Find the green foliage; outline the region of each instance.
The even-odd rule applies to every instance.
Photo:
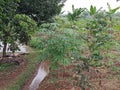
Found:
[[[32,37],[30,41],[29,46],[33,48],[37,48],[38,44],[39,46],[39,41],[36,37]]]
[[[35,29],[36,25],[37,26],[34,20],[33,20],[27,16],[26,15],[18,14],[16,12],[18,5],[18,3],[21,1],[19,0],[5,0],[0,2],[2,2],[2,4],[0,4],[0,7],[2,12],[0,14],[1,14],[0,17],[0,40],[4,46],[3,49],[3,56],[7,55],[6,54],[6,50],[8,42],[9,43],[11,47],[10,46],[10,51],[11,49],[14,53],[16,49],[17,51],[17,48],[13,46],[17,46],[15,45],[17,40],[18,41],[20,42],[18,43],[27,44],[30,39],[31,35],[31,34]]]
[[[6,52],[7,42],[9,41],[10,31],[11,31],[10,22],[14,16],[18,5],[17,2],[18,4],[19,0],[5,0],[0,2],[2,2],[0,5],[1,10],[0,15],[0,41],[2,41],[4,46],[3,49],[3,56],[5,56]]]
[[[68,20],[71,21],[77,20],[82,12],[86,9],[82,8],[79,8],[75,9],[73,4],[72,7],[72,13],[69,12],[67,18],[68,16]]]
[[[2,4],[0,4],[1,10],[2,11],[1,14],[0,18],[2,19],[2,23],[7,25],[9,23],[9,19],[10,21],[15,14],[18,4],[16,4],[20,1],[18,0],[5,0],[0,2],[2,2]]]
[[[112,66],[111,69],[113,71],[119,73],[120,71],[120,67],[116,66]]]
[[[113,9],[111,7],[109,3],[107,3],[108,8],[109,12],[108,10],[107,14],[109,18],[110,23],[110,27],[113,27],[113,24],[112,15],[116,13],[116,11],[120,9],[120,6]]]
[[[19,43],[23,44],[27,44],[30,40],[31,39],[31,35],[35,32],[37,26],[35,21],[33,20],[28,16],[20,14],[16,14],[12,21],[11,22],[11,27],[12,27],[14,32],[11,34],[15,36],[14,37],[13,36],[12,41],[15,40],[13,41],[17,41],[18,39]]]
[[[90,8],[90,15],[92,15],[96,14],[97,10],[96,7],[91,5]]]
[[[106,21],[105,15],[103,14],[102,18],[99,14],[101,13],[94,13],[96,14],[93,18],[92,20],[89,20],[86,26],[86,30],[87,29],[85,33],[87,34],[83,37],[84,39],[87,43],[90,55],[89,58],[91,60],[96,60],[94,61],[102,60],[103,56],[102,55],[102,51],[105,47],[106,45],[110,44],[112,47],[113,43],[112,45],[113,41],[113,38],[112,40],[113,36],[109,33],[108,25],[109,26],[107,22]],[[110,43],[111,41],[111,45]]]
[[[79,42],[82,42],[78,39],[79,35],[80,34],[78,34],[73,30],[72,29],[60,30],[60,25],[53,23],[49,23],[45,24],[42,24],[40,28],[37,41],[39,42],[37,48],[40,48],[38,49],[42,50],[40,56],[41,59],[43,60],[47,59],[51,60],[52,64],[53,64],[52,67],[56,67],[58,64],[69,65],[72,59],[73,56],[74,58],[74,53],[73,51],[77,49],[78,45],[79,47],[81,43]],[[56,26],[57,25],[59,26]]]
[[[110,14],[114,14],[119,8],[120,10],[120,6],[113,9],[111,9],[111,7],[109,3],[107,3],[107,4],[109,11]]]
[[[11,70],[16,66],[12,63],[3,63],[5,64],[0,64],[0,71],[6,71]]]
[[[60,13],[61,12],[61,8],[64,6],[64,2],[67,0],[21,0],[20,4],[19,2],[18,13],[20,13],[25,14],[30,16],[32,18],[37,22],[39,23],[37,24],[40,24],[44,22],[49,21],[50,18],[51,20],[52,16],[53,16]]]
[[[87,86],[88,87],[92,87],[90,83],[89,82],[89,77],[91,77],[84,72],[90,73],[89,72],[91,71],[90,67],[95,66],[100,67],[98,66],[102,66],[102,64],[101,60],[105,59],[103,58],[108,56],[105,55],[107,54],[109,54],[109,50],[115,45],[118,44],[114,38],[114,32],[111,32],[111,28],[113,31],[113,25],[111,25],[112,21],[108,18],[108,12],[101,11],[100,9],[96,11],[96,7],[91,6],[89,12],[87,12],[88,16],[86,20],[82,19],[81,18],[80,16],[84,9],[78,8],[80,9],[75,9],[73,5],[72,10],[73,8],[73,12],[68,14],[68,16],[64,17],[58,17],[58,16],[54,18],[54,23],[45,23],[41,25],[39,31],[37,35],[37,39],[34,40],[35,43],[36,41],[35,47],[36,47],[41,50],[40,58],[43,60],[47,59],[51,60],[52,64],[53,64],[52,67],[56,67],[57,63],[58,64],[68,65],[72,60],[80,60],[80,62],[77,66],[78,73],[80,76],[78,83],[82,90],[85,90]]]
[[[110,20],[105,20],[108,18],[106,18],[107,16],[105,12],[104,13],[97,10],[96,11],[96,7],[91,6],[89,13],[90,13],[90,18],[91,19],[87,20],[86,27],[81,31],[81,35],[80,35],[81,37],[84,41],[86,49],[84,47],[83,49],[83,53],[81,53],[80,60],[82,60],[82,64],[81,62],[79,66],[78,64],[78,70],[79,74],[81,77],[80,81],[79,82],[79,86],[80,86],[82,90],[85,90],[85,87],[91,87],[90,83],[87,81],[89,81],[89,77],[87,74],[85,77],[84,72],[88,72],[89,74],[90,70],[90,67],[93,66],[100,66],[103,64],[99,61],[102,60],[104,58],[103,51],[110,52],[108,51],[114,44],[114,42],[116,42],[113,37],[113,34],[111,34],[110,29],[113,27],[109,25],[112,23],[107,22]],[[86,54],[87,52],[87,56]]]

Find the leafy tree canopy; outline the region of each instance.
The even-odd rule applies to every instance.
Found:
[[[3,58],[6,54],[7,47],[8,43],[11,47],[12,44],[12,49],[10,49],[14,51],[13,52],[15,51],[16,45],[15,46],[16,42],[20,41],[19,42],[19,43],[26,44],[27,44],[30,39],[31,35],[31,31],[32,32],[34,31],[36,26],[36,22],[33,20],[28,16],[21,14],[17,14],[16,10],[17,12],[18,2],[19,4],[20,0],[1,0],[0,3],[1,1],[0,6],[0,41],[2,42],[3,46]],[[13,47],[14,45],[15,47]]]
[[[65,4],[63,3],[67,0],[21,0],[20,4],[19,2],[18,13],[20,13],[25,14],[30,16],[31,17],[36,21],[38,22],[38,24],[42,23],[43,21],[47,21],[53,16],[60,13],[61,9],[61,7]]]

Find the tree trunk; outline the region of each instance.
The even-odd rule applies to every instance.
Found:
[[[7,56],[6,55],[6,54],[7,42],[5,40],[3,44],[4,45],[3,50],[3,57]]]

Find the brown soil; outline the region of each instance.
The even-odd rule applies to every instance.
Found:
[[[13,84],[15,80],[16,81],[19,76],[20,75],[25,71],[28,65],[27,61],[28,62],[26,59],[25,59],[21,57],[10,57],[12,58],[7,57],[3,59],[0,59],[0,63],[1,65],[4,64],[8,64],[8,63],[13,65],[11,67],[10,65],[7,69],[3,70],[0,71],[0,90],[4,90],[4,88],[5,88],[12,84],[12,82]]]
[[[51,70],[49,74],[45,79],[40,85],[38,90],[81,90],[79,86],[76,84],[78,83],[77,78],[77,74],[74,68],[74,65],[73,64],[66,67],[60,66],[59,67],[59,68],[55,70]],[[97,68],[91,67],[91,71],[90,73],[86,73],[87,76],[87,74],[91,75],[90,82],[93,86],[95,90],[120,90],[120,78],[119,74],[120,74],[119,72],[114,72],[110,70],[110,69],[103,66],[104,67],[99,67]],[[22,90],[28,90],[28,88],[31,82],[35,75],[34,73],[30,79],[27,84],[26,84]],[[88,88],[85,89],[87,90],[92,90],[92,89],[88,87]],[[118,62],[117,66],[120,67],[119,62]],[[96,74],[96,70],[98,71]]]
[[[76,76],[78,75],[74,73],[76,72],[74,71],[73,70],[72,72],[71,67],[67,68],[67,71],[65,72],[59,69],[55,71],[52,71],[47,78],[43,81],[38,90],[81,90],[78,86],[77,83],[78,82]],[[114,74],[114,73],[107,68],[103,67],[100,68],[92,68],[91,72],[90,73],[91,76],[90,81],[93,86],[95,90],[120,90],[120,77],[118,80],[117,75],[119,75],[119,73]],[[90,88],[86,88],[86,90],[93,90]],[[99,70],[98,74],[97,72],[96,74],[95,70]],[[54,73],[56,74],[53,74]],[[74,89],[73,88],[74,86]]]
[[[45,79],[40,85],[38,90],[81,90],[79,86],[78,85],[78,75],[76,70],[74,69],[75,65],[74,63],[70,65],[66,67],[65,67],[61,65],[56,69],[55,70],[51,69],[49,74]],[[85,71],[85,75],[91,75],[90,81],[93,86],[95,90],[120,90],[120,71],[116,72],[111,70],[110,67],[103,66],[101,67],[91,67],[91,71],[90,73],[86,73]],[[24,59],[20,57],[19,56],[17,60],[22,60],[22,61],[19,65],[15,65],[14,68],[9,71],[10,72],[6,71],[0,72],[0,90],[4,90],[2,88],[7,86],[14,82],[16,79],[17,81],[17,77],[24,72],[27,67],[27,61]],[[37,72],[39,65],[38,66],[37,64],[36,69],[33,74],[32,74],[30,78],[23,87],[23,89],[21,90],[28,90],[28,88],[32,80],[35,76]],[[120,62],[113,62],[116,63],[113,65],[120,68]],[[86,88],[86,90],[93,90],[90,88]],[[97,74],[96,72],[97,70]]]

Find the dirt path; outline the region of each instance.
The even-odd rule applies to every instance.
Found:
[[[6,71],[1,71],[0,74],[0,90],[4,90],[4,88],[9,86],[11,84],[15,82],[13,81],[16,81],[19,76],[20,75],[27,69],[28,65],[28,61],[24,59],[19,57],[19,59],[23,59],[23,61],[19,64],[21,65],[15,65],[10,68]]]
[[[19,56],[14,58],[16,58],[16,60],[21,61],[23,62],[20,62],[20,65],[17,65],[9,66],[7,69],[6,66],[5,67],[6,69],[1,71],[0,72],[0,90],[7,90],[4,88],[8,88],[7,87],[12,85],[15,81],[17,81],[20,76],[28,69],[29,63],[30,61],[27,60],[26,56],[22,55]],[[35,51],[31,48],[27,46],[26,47],[26,48],[28,55],[30,51],[31,52],[35,53]],[[14,60],[14,59],[9,60],[9,57],[5,59],[7,60],[11,62],[11,60]],[[37,66],[38,67],[36,64],[36,69],[37,71]],[[32,75],[31,77],[30,81],[32,79]],[[35,57],[36,57],[36,55],[32,56]],[[36,71],[32,72],[35,73]],[[34,73],[33,75],[34,78]],[[24,89],[27,90],[29,89]],[[1,70],[1,66],[0,69]]]
[[[31,83],[33,79],[37,73],[38,67],[39,69],[39,65],[40,64],[36,65],[34,72],[32,74],[29,79],[22,88],[22,90],[29,90],[29,86]]]
[[[41,64],[36,65],[36,67],[33,73],[27,82],[23,87],[22,90],[29,90],[29,86],[36,75],[38,71],[38,70],[40,67],[47,72],[47,75],[49,73],[50,63],[48,60],[44,60],[46,61],[41,62]],[[40,74],[40,73],[39,72],[39,74]]]

